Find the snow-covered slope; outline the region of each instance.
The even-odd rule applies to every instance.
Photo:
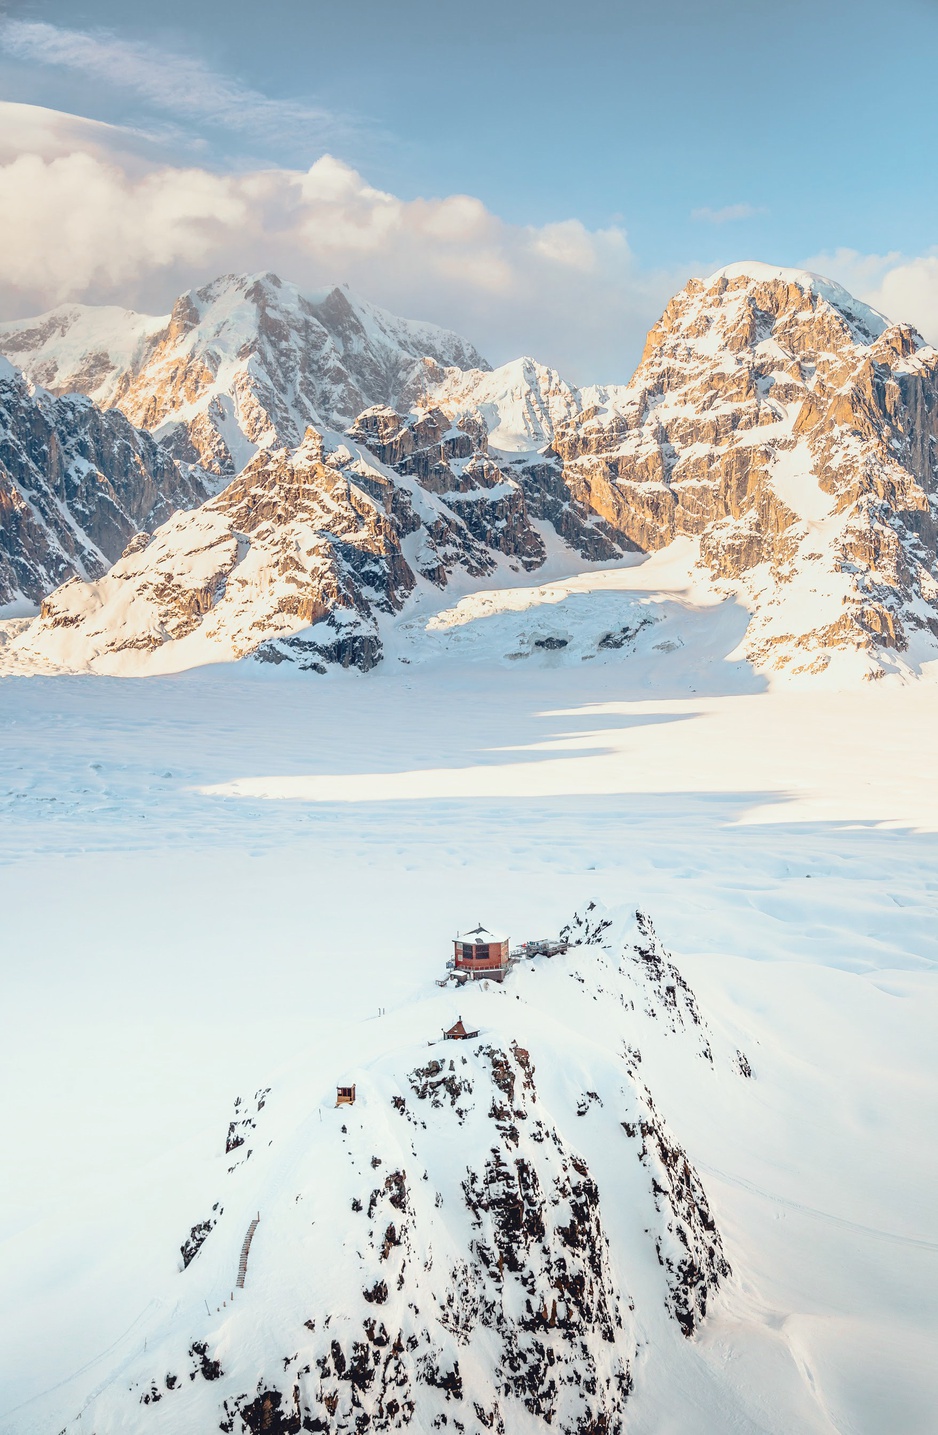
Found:
[[[327,1354],[295,1291],[338,1308],[342,1346],[380,1306],[364,1301],[357,1251],[386,1279],[389,1308],[434,1333],[431,1273],[406,1257],[420,1295],[403,1294],[368,1243],[370,1194],[405,1164],[419,1217],[433,1215],[432,1239],[472,1240],[457,1164],[543,1151],[518,1119],[519,1147],[509,1152],[493,1122],[427,1111],[429,1143],[389,1102],[399,1092],[413,1115],[427,1110],[405,1079],[441,1054],[426,1045],[459,1015],[494,1048],[529,1050],[537,1103],[599,1188],[601,1224],[636,1312],[623,1311],[623,1336],[636,1336],[627,1435],[932,1434],[936,1394],[933,1193],[936,1109],[934,876],[938,773],[925,759],[935,724],[935,687],[879,683],[859,694],[754,689],[668,687],[690,647],[645,666],[550,668],[555,652],[500,668],[383,665],[364,680],[310,682],[250,663],[142,682],[0,681],[7,741],[0,746],[0,904],[12,963],[2,1011],[7,1163],[0,1191],[0,1426],[6,1435],[56,1435],[92,1395],[133,1435],[220,1390],[253,1403],[262,1375],[293,1418],[294,1353]],[[641,989],[581,953],[520,967],[503,992],[438,990],[452,928],[496,922],[518,938],[553,933],[594,895],[650,910],[709,1027],[712,1069],[693,1038],[645,1017]],[[689,1341],[665,1308],[666,1278],[653,1253],[658,1223],[639,1149],[615,1121],[625,1075],[619,1039],[642,1050],[639,1070],[666,1132],[698,1174],[731,1269]],[[185,1272],[180,1249],[219,1203],[222,1218]],[[365,1091],[350,1113],[333,1112],[335,1085],[350,1080]],[[189,1378],[203,1340],[225,1383]],[[248,1224],[259,1212],[242,1291],[233,1285]],[[229,1121],[252,1116],[245,1146],[225,1154]],[[633,1206],[638,1225],[635,1244],[619,1239]],[[737,1047],[749,1058],[752,1079],[731,1069]],[[183,1431],[216,1428],[200,1411]],[[614,1167],[596,1157],[592,1122]],[[476,1368],[458,1357],[465,1391]],[[493,1090],[482,1064],[475,1095]]]
[[[477,1435],[490,1431],[621,1432],[629,1426],[629,1403],[647,1345],[666,1352],[679,1379],[697,1363],[688,1341],[734,1288],[730,1262],[701,1181],[653,1097],[655,1075],[707,1088],[713,1101],[745,1102],[753,1081],[749,1059],[710,1024],[644,915],[607,914],[594,906],[571,923],[567,955],[523,961],[502,986],[487,984],[418,1000],[386,1022],[346,1031],[332,1083],[323,1088],[321,1063],[300,1060],[252,1097],[239,1098],[218,1154],[215,1198],[180,1235],[175,1271],[169,1251],[160,1315],[149,1323],[141,1353],[118,1360],[66,1430],[251,1432],[463,1429]],[[472,1036],[462,1042],[440,1040],[457,1007]],[[789,1355],[794,1407],[812,1405]],[[336,1084],[356,1087],[353,1106],[335,1106]]]
[[[142,534],[104,577],[91,583],[69,582],[44,601],[40,617],[11,642],[7,657],[22,671],[32,661],[58,669],[142,675],[237,659],[251,653],[271,662],[293,661],[322,673],[326,662],[368,670],[381,657],[378,618],[397,612],[418,581],[443,584],[455,566],[478,576],[494,569],[493,553],[441,499],[381,466],[368,451],[344,444],[326,451],[321,435],[311,428],[299,448],[262,450],[230,485],[195,511],[177,513],[150,537]],[[496,522],[500,510],[523,501],[518,485],[507,493],[475,493],[474,516]]]
[[[139,530],[157,525],[176,509],[195,506],[207,497],[198,473],[179,468],[149,435],[134,428],[119,412],[105,413],[80,395],[56,398],[40,389],[32,393],[20,374],[4,359],[0,359],[0,607],[32,609],[54,588],[71,577],[91,579],[101,576]]]

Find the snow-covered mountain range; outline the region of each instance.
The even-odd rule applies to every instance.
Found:
[[[169,316],[145,316],[109,307],[69,306],[28,321],[0,326],[0,348],[34,382],[57,393],[79,391],[102,407],[118,407],[133,423],[155,433],[169,452],[227,478],[240,470],[261,447],[296,447],[309,425],[344,428],[364,409],[379,402],[407,408],[450,368],[461,371],[488,367],[472,346],[458,336],[433,325],[402,320],[338,288],[309,299],[271,273],[253,276],[227,275],[178,299]]]
[[[34,598],[46,574],[41,616],[6,642],[4,662],[14,668],[147,674],[254,655],[322,671],[331,663],[373,667],[399,622],[436,605],[445,587],[512,586],[554,556],[570,570],[693,540],[686,583],[741,602],[753,616],[738,654],[763,669],[815,674],[846,652],[868,676],[938,656],[938,530],[935,519],[938,356],[908,325],[893,325],[835,285],[803,272],[747,263],[686,285],[651,332],[641,364],[629,386],[578,390],[529,358],[491,370],[469,344],[444,330],[395,318],[340,289],[310,299],[272,275],[225,277],[181,298],[167,318],[76,306],[0,327],[0,348],[36,389],[6,411],[12,444],[28,423],[31,404],[50,410],[54,395],[79,390],[97,405],[74,413],[122,413],[139,432],[140,481],[149,498],[128,506],[124,552],[103,549],[111,572],[83,557],[95,531],[79,501],[65,500],[77,550],[45,564],[30,531],[11,539],[31,588],[9,573],[6,602]],[[14,483],[20,508],[39,509],[54,480],[52,459]]]

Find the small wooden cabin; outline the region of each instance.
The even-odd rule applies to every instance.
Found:
[[[467,1030],[464,1025],[461,1016],[451,1028],[444,1030],[443,1035],[443,1040],[454,1040],[471,1039],[479,1035],[479,1030],[471,1031]]]
[[[337,1086],[337,1092],[336,1107],[346,1104],[350,1105],[355,1103],[356,1095],[356,1088],[354,1084],[349,1086],[345,1086],[341,1085]]]
[[[457,935],[454,941],[454,967],[456,974],[473,979],[487,978],[502,981],[510,965],[508,937],[490,931],[480,925],[474,929]]]

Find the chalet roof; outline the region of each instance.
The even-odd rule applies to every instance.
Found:
[[[449,1028],[444,1030],[444,1039],[471,1039],[477,1037],[479,1033],[478,1029],[472,1030],[466,1029],[461,1017]]]
[[[491,944],[504,942],[508,939],[506,935],[491,931],[485,928],[480,924],[476,928],[456,934],[456,941],[474,944]]]

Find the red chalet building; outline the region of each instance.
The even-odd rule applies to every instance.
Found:
[[[485,978],[502,981],[509,967],[509,939],[499,934],[492,933],[480,925],[473,930],[458,934],[454,941],[454,967],[456,975],[473,979]]]

